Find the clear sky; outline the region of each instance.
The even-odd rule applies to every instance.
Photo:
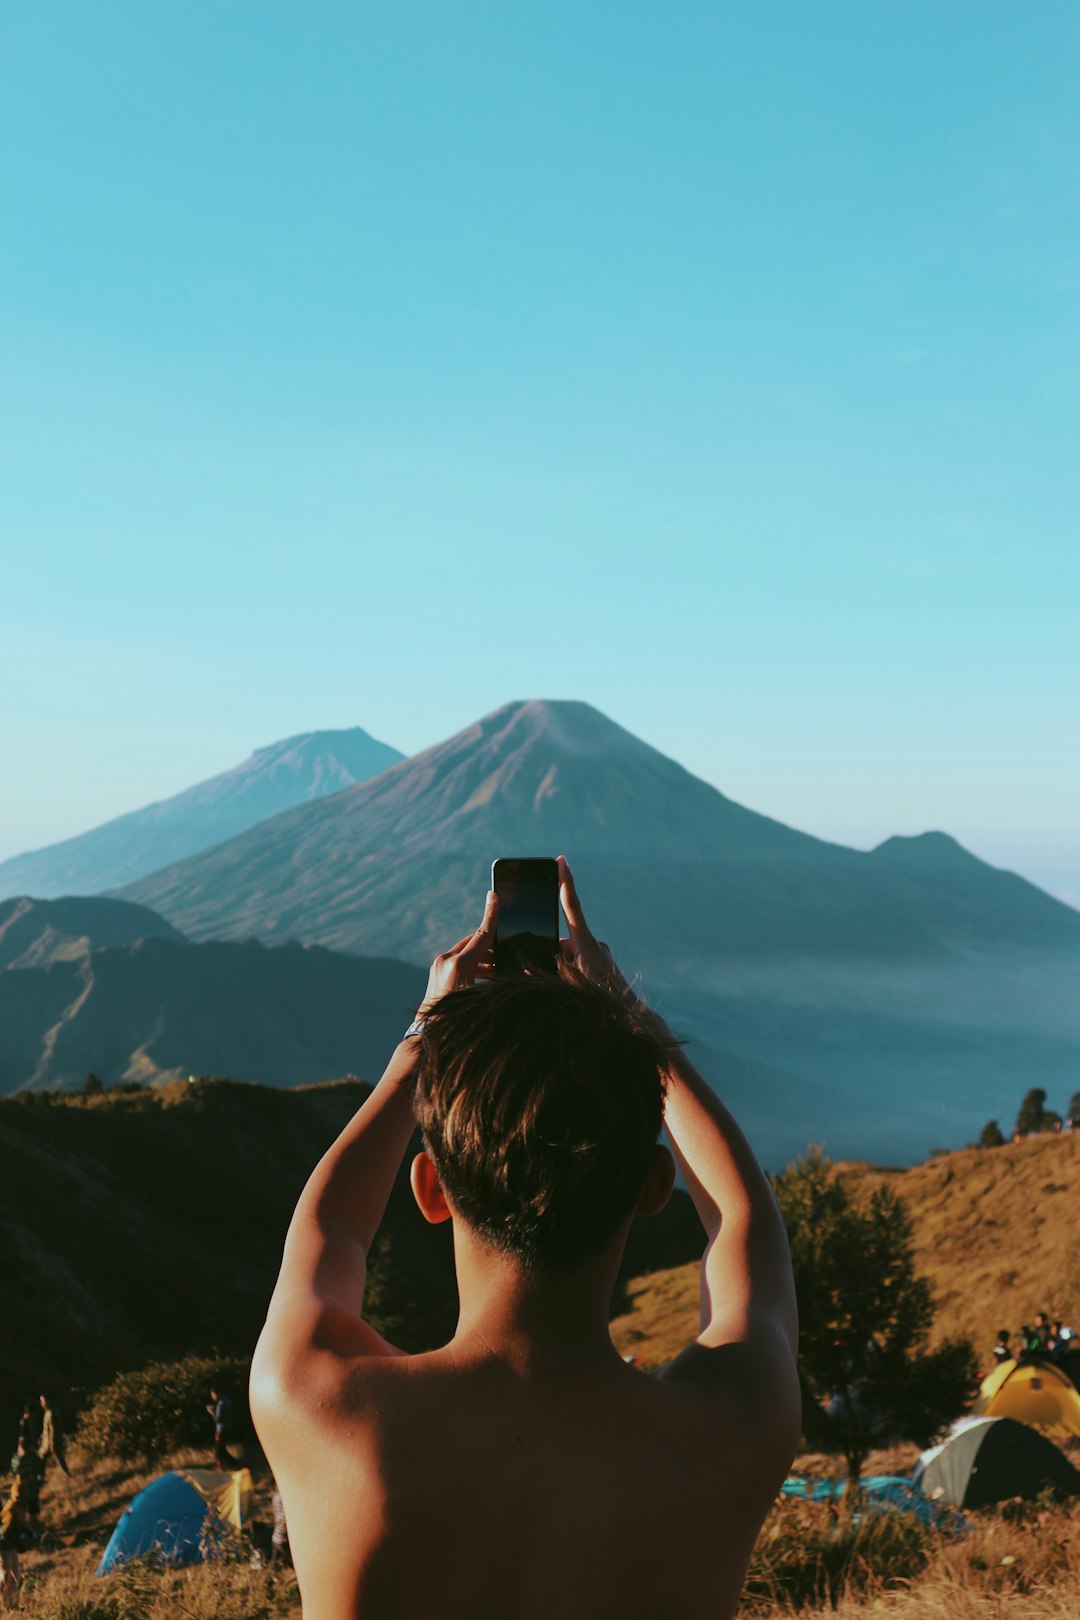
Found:
[[[936,826],[1080,903],[1080,677],[1080,9],[954,0],[605,3],[133,3],[37,1],[5,8],[0,34],[0,856],[45,843],[188,785],[295,731],[354,723],[411,752],[512,697],[585,698],[739,800],[807,830],[859,844]]]

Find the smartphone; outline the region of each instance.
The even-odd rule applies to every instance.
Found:
[[[501,858],[493,861],[491,885],[500,901],[493,959],[496,972],[535,969],[554,971],[559,947],[559,894],[557,861],[552,858]]]

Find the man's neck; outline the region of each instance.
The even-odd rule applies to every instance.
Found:
[[[459,1321],[453,1344],[457,1350],[470,1354],[485,1351],[520,1372],[554,1366],[561,1362],[610,1362],[618,1359],[608,1332],[609,1308],[625,1238],[569,1268],[528,1271],[520,1262],[480,1241],[466,1226],[454,1220],[454,1244],[460,1303]]]

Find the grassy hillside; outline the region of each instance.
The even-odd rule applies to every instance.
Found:
[[[201,1080],[147,1090],[133,1087],[92,1097],[62,1093],[28,1093],[0,1100],[0,1270],[4,1304],[0,1314],[0,1414],[41,1388],[58,1395],[65,1405],[123,1370],[189,1353],[250,1353],[264,1317],[291,1212],[308,1173],[368,1093],[360,1082],[338,1082],[293,1090]],[[396,1184],[371,1267],[369,1291],[384,1329],[408,1350],[432,1345],[450,1334],[457,1313],[449,1228],[428,1226],[416,1210],[404,1170]],[[684,1194],[658,1220],[641,1223],[632,1236],[627,1266],[638,1272],[692,1255],[701,1245],[701,1228]]]
[[[196,1350],[248,1353],[261,1326],[291,1212],[308,1172],[368,1093],[362,1083],[338,1083],[290,1091],[225,1082],[178,1082],[157,1090],[116,1091],[88,1099],[50,1092],[0,1100],[0,1270],[5,1278],[0,1328],[0,1398],[14,1399],[39,1386],[67,1391],[95,1387],[118,1370]],[[414,1211],[407,1187],[397,1186],[387,1219],[405,1277],[414,1263],[424,1278],[423,1307],[428,1316],[454,1309],[448,1254],[428,1258],[445,1247]]]
[[[824,1504],[782,1500],[770,1511],[752,1557],[738,1620],[828,1620],[1015,1620],[1057,1620],[1080,1613],[1080,1504],[1056,1508],[1013,1504],[969,1515],[967,1535],[954,1537],[894,1515],[836,1515]],[[165,1459],[153,1469],[136,1471],[106,1460],[92,1465],[76,1454],[72,1480],[51,1476],[42,1499],[47,1545],[24,1556],[23,1613],[36,1620],[300,1620],[300,1605],[294,1574],[250,1562],[253,1550],[265,1558],[269,1550],[271,1481],[257,1458],[252,1458],[255,1488],[240,1560],[168,1573],[137,1563],[101,1581],[92,1576],[103,1546],[132,1495],[168,1466],[206,1465],[206,1456],[188,1451]]]
[[[905,1171],[846,1164],[842,1172],[856,1188],[867,1193],[886,1181],[907,1201],[914,1220],[918,1270],[930,1279],[938,1299],[935,1338],[962,1333],[971,1336],[984,1363],[990,1365],[990,1348],[1000,1327],[1016,1328],[1043,1308],[1080,1329],[1080,1134],[1042,1135],[994,1149],[969,1149],[941,1155]],[[699,1278],[696,1263],[663,1271],[631,1285],[633,1308],[613,1324],[613,1334],[620,1348],[651,1365],[666,1359],[696,1332]]]

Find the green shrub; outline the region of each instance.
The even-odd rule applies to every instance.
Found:
[[[233,1399],[237,1430],[243,1430],[247,1422],[247,1386],[250,1363],[247,1358],[188,1356],[174,1363],[153,1363],[136,1371],[121,1373],[93,1397],[80,1417],[76,1438],[91,1458],[116,1457],[126,1461],[151,1460],[184,1447],[199,1446],[212,1447],[213,1425],[207,1410],[211,1386]]]

